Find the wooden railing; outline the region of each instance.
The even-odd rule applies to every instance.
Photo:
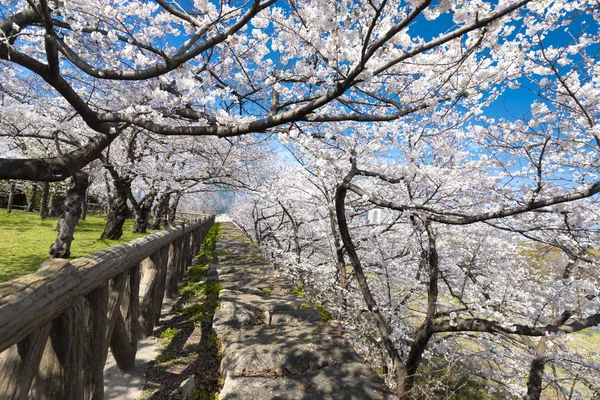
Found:
[[[201,218],[205,218],[209,216],[206,214],[196,213],[176,212],[175,217],[176,220],[181,221],[186,221],[195,220]]]
[[[109,347],[120,369],[127,371],[134,366],[138,339],[152,334],[153,327],[159,320],[163,298],[173,294],[214,221],[214,216],[196,222],[183,224],[74,260],[55,259],[44,262],[37,272],[0,285],[0,399],[103,399],[104,381],[103,371]]]

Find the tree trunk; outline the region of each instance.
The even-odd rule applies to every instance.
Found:
[[[180,200],[182,194],[178,193],[174,196],[171,206],[169,207],[168,216],[168,221],[169,225],[173,225],[175,221],[178,204]]]
[[[430,322],[426,321],[418,330],[415,338],[411,346],[407,361],[404,366],[400,368],[400,372],[397,378],[398,382],[398,393],[401,398],[410,397],[410,393],[414,385],[415,376],[422,359],[422,356],[432,336]]]
[[[124,222],[126,221],[129,211],[127,201],[131,183],[130,179],[116,178],[113,175],[113,182],[115,186],[115,190],[109,200],[109,209],[107,217],[107,222],[101,236],[102,239],[118,240],[122,235]]]
[[[57,194],[52,194],[50,198],[50,217],[59,217],[63,214],[64,196]]]
[[[43,185],[41,198],[40,207],[40,216],[43,220],[44,219],[48,217],[48,211],[49,189],[49,183],[44,181]]]
[[[152,207],[156,194],[152,191],[143,198],[135,209],[135,221],[133,231],[133,233],[146,233],[147,229],[148,229],[149,219]]]
[[[14,181],[10,186],[10,190],[8,200],[7,209],[7,213],[11,213],[14,199],[16,188],[16,184]]]
[[[32,212],[34,211],[36,195],[37,195],[37,183],[33,182],[31,187],[31,191],[26,211],[28,212]]]
[[[82,214],[81,219],[84,220],[86,219],[88,210],[88,192],[86,189],[85,197],[84,195]]]
[[[350,278],[348,275],[344,254],[344,248],[340,240],[339,234],[336,228],[337,224],[334,208],[328,207],[329,215],[330,228],[335,248],[336,256],[336,266],[337,272],[336,277],[338,285],[342,289],[347,289],[350,283]]]
[[[289,219],[292,226],[294,246],[295,250],[296,258],[296,262],[300,264],[301,258],[301,247],[299,237],[299,226],[291,214],[285,206],[280,202],[278,202],[284,213]]]
[[[530,367],[529,378],[527,386],[527,393],[524,397],[524,400],[539,400],[541,396],[543,380],[543,376],[545,367],[547,360],[545,357],[536,357],[532,362]]]
[[[78,172],[73,175],[73,183],[67,192],[63,207],[63,212],[58,223],[58,234],[55,242],[50,249],[50,254],[52,258],[68,258],[70,255],[70,248],[73,237],[74,230],[79,220],[82,209],[82,203],[88,184],[88,174],[83,172]]]
[[[155,214],[153,222],[151,229],[156,230],[160,230],[162,225],[165,218],[165,214],[167,213],[171,192],[164,192],[159,198],[159,200],[155,210]]]
[[[419,328],[411,347],[407,360],[398,377],[398,393],[401,398],[406,397],[410,398],[414,383],[416,373],[422,360],[422,356],[433,334],[432,324],[434,320],[437,310],[438,290],[439,268],[439,257],[437,251],[436,237],[430,221],[425,220],[423,223],[428,239],[427,250],[423,250],[421,256],[421,266],[427,271],[428,277],[428,283],[427,312],[425,320]],[[414,219],[412,224],[417,225]]]
[[[354,244],[352,240],[346,218],[345,203],[347,192],[345,185],[349,183],[353,176],[351,171],[345,178],[343,184],[337,187],[335,198],[335,206],[336,216],[340,237],[348,255],[349,260],[352,267],[363,298],[374,321],[381,339],[381,344],[385,349],[388,356],[396,377],[400,376],[401,370],[400,355],[393,342],[390,336],[392,329],[381,312],[375,299],[372,294]],[[398,390],[402,389],[399,386]]]

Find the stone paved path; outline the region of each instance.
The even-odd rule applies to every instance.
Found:
[[[221,253],[218,264],[211,266],[211,278],[219,281],[224,289],[220,291],[221,309],[214,314],[213,327],[221,339],[223,355],[220,369],[225,382],[219,400],[267,400],[271,399],[308,400],[341,399],[395,399],[380,379],[360,358],[340,335],[322,320],[319,311],[306,305],[302,299],[292,293],[292,286],[273,271],[262,258],[259,251],[245,238],[237,227],[229,222],[222,225],[222,236],[217,247]]]

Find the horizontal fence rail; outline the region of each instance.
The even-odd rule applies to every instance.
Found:
[[[102,399],[104,395],[104,366],[110,348],[118,366],[126,371],[134,367],[138,340],[151,334],[160,317],[163,298],[172,296],[198,251],[204,237],[214,222],[214,215],[194,222],[178,225],[119,246],[112,247],[82,258],[72,260],[56,259],[47,260],[36,273],[0,284],[0,399]]]
[[[175,213],[175,219],[181,221],[191,221],[195,220],[209,217],[209,215],[207,214],[195,213],[179,212],[179,211]]]

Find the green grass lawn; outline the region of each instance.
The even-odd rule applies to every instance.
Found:
[[[49,250],[58,233],[54,230],[57,224],[57,218],[49,218],[42,221],[39,214],[13,210],[10,215],[3,210],[0,213],[0,282],[7,281],[36,271],[44,260],[49,257]],[[103,240],[99,239],[105,224],[105,218],[88,216],[86,220],[80,221],[76,228],[71,249],[71,258],[78,258],[115,245],[122,244],[136,238],[144,236],[144,234],[131,234],[133,220],[126,221],[122,238],[117,241]]]

